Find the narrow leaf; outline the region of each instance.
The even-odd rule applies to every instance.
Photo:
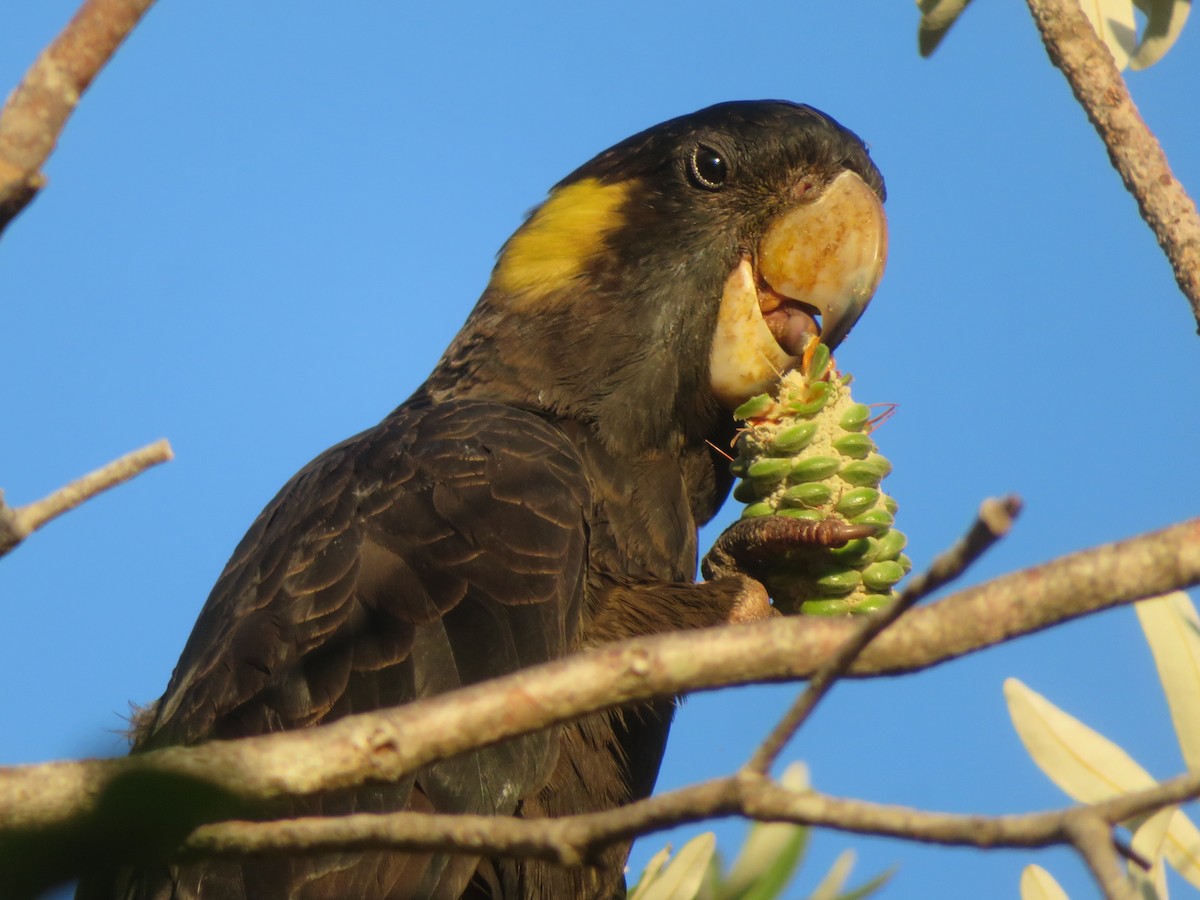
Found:
[[[896,871],[894,867],[881,873],[862,885],[838,895],[837,900],[864,900],[881,889],[890,879]]]
[[[1004,688],[1014,726],[1034,761],[1068,795],[1081,802],[1095,802],[1120,794],[1151,787],[1154,783],[1150,775],[1119,747],[1062,711],[1017,680],[1006,679]],[[1181,812],[1177,810],[1172,814],[1162,853],[1180,875],[1200,888],[1200,830]],[[1145,820],[1139,817],[1130,824],[1136,826]]]
[[[1161,854],[1169,825],[1175,812],[1174,808],[1168,808],[1159,811],[1142,822],[1135,830],[1132,837],[1132,848],[1141,856],[1154,862],[1151,868],[1148,872],[1135,862],[1129,862],[1128,868],[1135,895],[1140,900],[1167,900],[1165,874]]]
[[[1162,848],[1163,855],[1173,868],[1185,879],[1196,887],[1200,887],[1200,831],[1183,812],[1176,810],[1170,819],[1170,824]]]
[[[644,900],[644,895],[650,885],[656,878],[670,856],[672,846],[668,844],[651,857],[636,885],[630,894],[628,900]]]
[[[1143,601],[1134,606],[1153,655],[1185,763],[1190,770],[1200,770],[1200,619],[1186,592],[1178,591],[1164,596]]]
[[[1071,797],[1086,804],[1121,794],[1153,786],[1155,780],[1121,748],[1013,678],[1004,681],[1004,691],[1013,724],[1031,757],[1049,778]]]
[[[638,900],[694,900],[702,886],[716,846],[715,833],[706,832],[687,842]]]
[[[846,850],[840,854],[822,880],[810,895],[809,900],[834,900],[839,894],[853,867],[855,860],[854,850]]]
[[[967,6],[971,0],[917,0],[917,5],[922,15],[919,25],[918,36],[919,53],[923,57],[929,57],[936,49],[945,35]]]
[[[1145,69],[1160,60],[1174,44],[1182,30],[1190,12],[1191,0],[1134,0],[1147,18],[1141,41],[1133,58],[1130,63],[1130,67],[1135,70]]]
[[[1068,896],[1049,872],[1040,866],[1031,864],[1025,867],[1022,872],[1019,884],[1021,900],[1069,900]]]

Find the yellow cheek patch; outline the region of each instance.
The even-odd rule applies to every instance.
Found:
[[[587,263],[602,251],[604,238],[622,223],[621,208],[630,192],[630,183],[603,184],[598,179],[587,179],[558,188],[507,242],[492,276],[492,285],[519,307],[535,304],[585,270]]]

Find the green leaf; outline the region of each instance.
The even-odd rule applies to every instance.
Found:
[[[739,858],[739,864],[746,855],[750,842],[757,836],[760,842],[752,852],[756,858],[753,864],[757,867],[752,880],[746,881],[744,871],[735,881],[733,872],[718,894],[719,900],[774,900],[782,895],[784,890],[791,881],[806,851],[810,832],[807,827],[786,823],[768,823],[755,826]],[[775,851],[770,857],[766,855],[768,843],[774,845]]]
[[[1048,871],[1038,865],[1028,865],[1022,872],[1019,884],[1021,900],[1068,900],[1068,896]]]
[[[1174,44],[1180,34],[1190,12],[1191,0],[1133,0],[1147,18],[1141,41],[1134,56],[1130,62],[1130,67],[1135,70],[1145,69],[1160,60]]]
[[[917,0],[917,5],[921,13],[918,34],[918,46],[921,57],[929,57],[936,49],[948,31],[969,4],[970,0]]]

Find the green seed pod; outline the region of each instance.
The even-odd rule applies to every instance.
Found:
[[[768,457],[759,459],[748,466],[747,471],[747,477],[756,481],[772,482],[782,480],[792,468],[794,462],[789,458],[782,458]]]
[[[874,538],[859,538],[850,541],[841,548],[834,548],[829,551],[829,556],[839,564],[860,568],[863,563],[875,558],[878,553],[878,541]]]
[[[882,477],[885,477],[892,472],[893,468],[892,463],[886,458],[876,453],[869,456],[866,461],[875,465],[882,473]]]
[[[880,560],[895,560],[907,544],[907,538],[902,532],[892,529],[877,539],[878,545],[878,553],[876,558]]]
[[[733,489],[733,498],[739,502],[747,504],[753,503],[761,499],[762,493],[754,483],[747,480],[739,482]]]
[[[874,535],[849,541],[843,547],[825,547],[823,530],[784,549],[760,576],[777,608],[786,613],[833,615],[859,614],[885,605],[896,595],[892,588],[908,570],[904,536],[892,528],[896,503],[879,488],[892,464],[877,452],[871,429],[871,408],[850,398],[850,377],[839,374],[824,348],[810,346],[804,370],[786,373],[774,397],[760,396],[746,402],[738,411],[747,421],[738,438],[736,470],[744,479],[735,490],[735,498],[747,504],[743,517],[775,515],[811,522],[830,520],[874,525]]]
[[[773,399],[767,394],[759,394],[744,402],[734,410],[734,417],[740,420],[746,420],[756,418],[763,415],[770,410],[774,403]]]
[[[842,464],[839,458],[831,456],[812,456],[791,464],[788,475],[791,482],[802,482],[823,480],[838,472]]]
[[[884,499],[883,504],[884,508],[891,514],[894,516],[898,509],[898,503],[889,495]]]
[[[861,576],[864,586],[869,590],[877,592],[889,590],[904,577],[906,571],[896,560],[874,562],[861,571]]]
[[[784,491],[780,499],[782,504],[790,506],[815,507],[825,504],[831,499],[832,491],[829,485],[822,482],[810,482],[793,486]]]
[[[851,519],[852,524],[858,524],[884,526],[890,528],[894,523],[893,517],[883,509],[878,507]]]
[[[782,430],[774,436],[769,445],[770,450],[781,455],[792,455],[804,449],[813,439],[817,432],[817,422],[802,422]]]
[[[760,501],[749,505],[744,508],[741,515],[742,518],[750,518],[774,514],[775,510],[771,503],[767,501]]]
[[[809,386],[801,398],[791,401],[788,405],[789,411],[795,415],[805,417],[814,415],[822,410],[828,401],[832,393],[832,386],[827,382],[818,382]]]
[[[879,500],[880,492],[872,488],[864,487],[847,491],[840,499],[835,506],[835,512],[847,518],[851,518],[870,510]]]
[[[837,598],[823,598],[805,601],[799,607],[799,612],[804,615],[825,616],[840,616],[853,612],[854,608],[845,598],[839,597]]]
[[[859,433],[849,433],[833,442],[833,446],[841,455],[861,460],[866,458],[875,448],[874,442],[867,435]]]
[[[864,614],[873,612],[888,606],[892,603],[895,598],[893,594],[869,594],[862,598],[852,611],[857,614]]]
[[[842,467],[839,474],[842,480],[854,486],[877,487],[885,476],[880,467],[870,460],[858,460],[848,463]]]
[[[837,595],[849,593],[860,586],[862,579],[859,571],[852,568],[846,568],[832,571],[815,580],[816,587],[823,593]]]
[[[811,383],[819,382],[825,375],[829,368],[832,361],[830,352],[827,346],[819,343],[812,351],[808,365],[804,373],[805,378]]]
[[[870,408],[864,404],[854,403],[849,405],[841,415],[838,422],[840,428],[847,431],[857,432],[863,430],[870,418]]]
[[[823,511],[816,509],[792,508],[783,508],[777,510],[777,515],[809,521],[817,522],[824,521],[826,515]]]

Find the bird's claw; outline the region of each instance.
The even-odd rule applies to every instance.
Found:
[[[702,561],[701,571],[708,580],[742,573],[755,577],[787,551],[802,548],[834,549],[844,546],[851,540],[873,536],[881,530],[880,525],[854,524],[833,516],[817,522],[785,516],[772,515],[740,519],[725,530]]]

